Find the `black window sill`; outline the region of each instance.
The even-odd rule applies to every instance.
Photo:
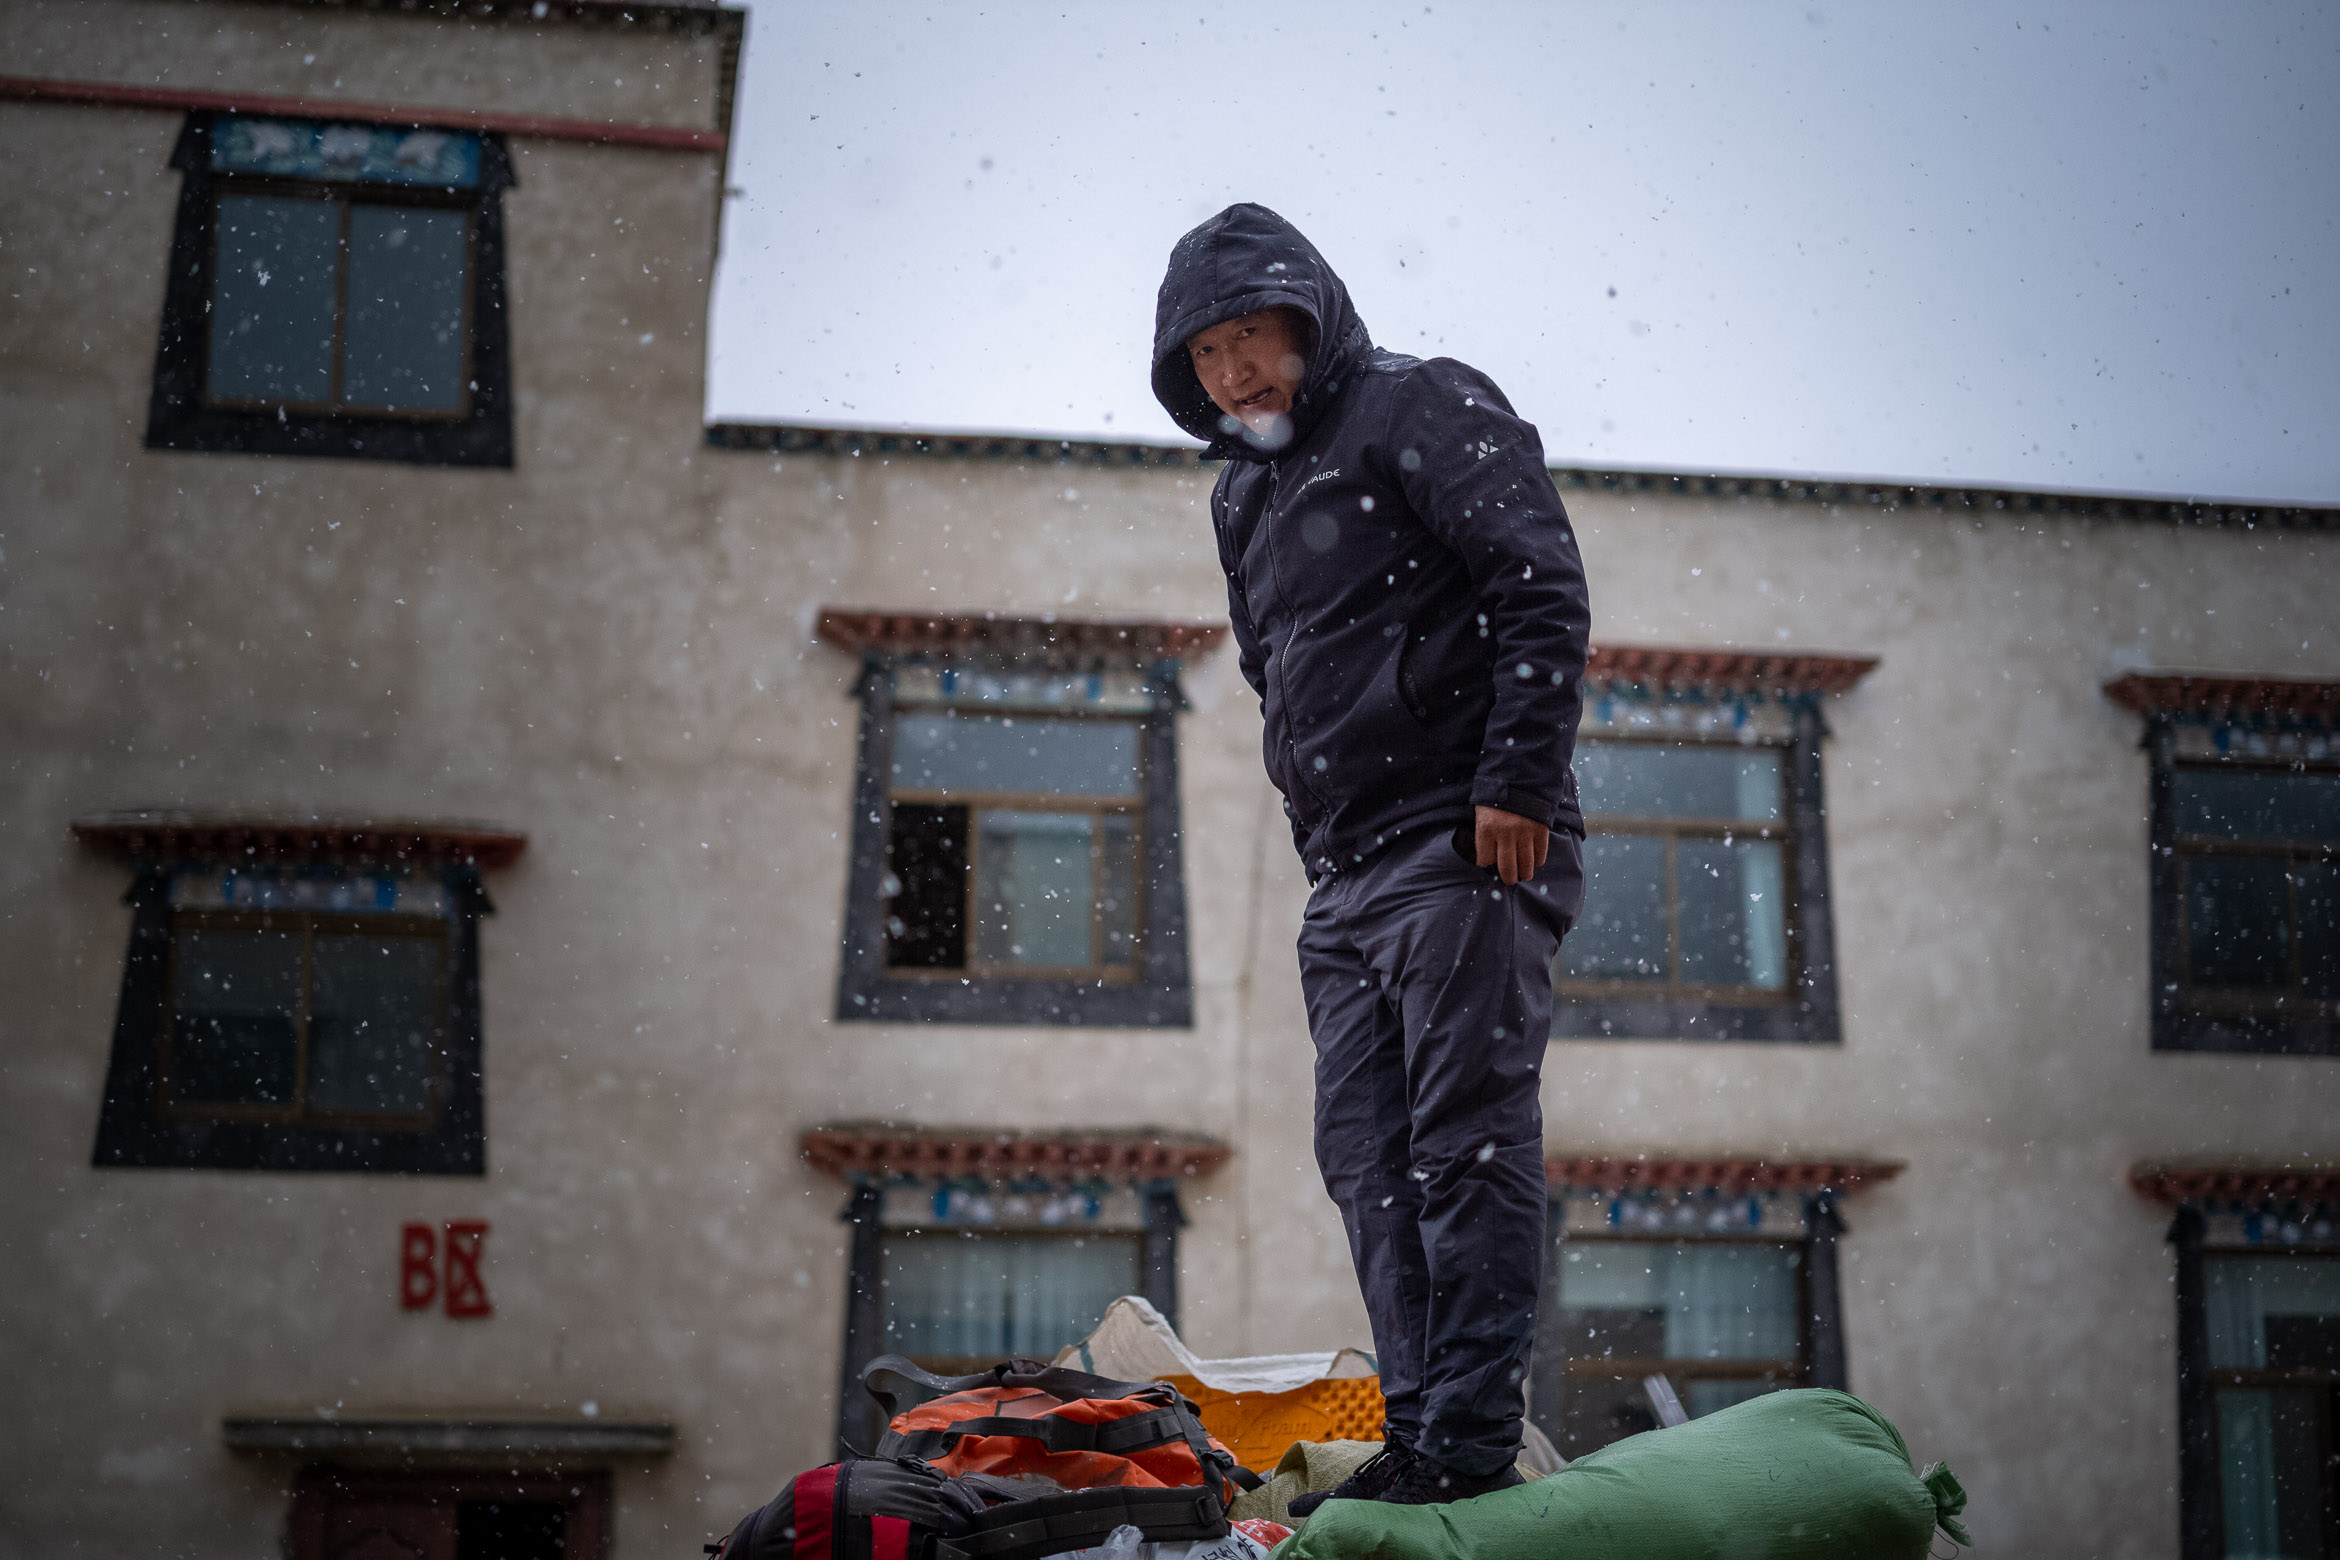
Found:
[[[2340,1018],[2193,1013],[2166,1011],[2156,1015],[2153,1039],[2154,1050],[2291,1055],[2340,1055]]]
[[[1551,1039],[1652,1039],[1696,1042],[1712,1040],[1836,1044],[1842,1040],[1835,1021],[1806,1002],[1743,1003],[1644,1001],[1576,998],[1555,994]]]
[[[352,458],[427,465],[509,468],[514,465],[512,429],[507,409],[499,398],[490,402],[483,416],[450,422],[339,414],[254,412],[206,407],[157,393],[151,411],[145,447],[158,450]]]
[[[259,1171],[466,1175],[485,1175],[484,1143],[479,1136],[458,1131],[408,1132],[305,1128],[262,1122],[162,1122],[148,1113],[110,1112],[92,1161],[99,1168],[222,1168]]]

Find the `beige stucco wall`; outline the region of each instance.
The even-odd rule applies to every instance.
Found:
[[[707,451],[700,428],[707,241],[720,178],[712,158],[514,139],[520,183],[506,198],[519,461],[508,473],[146,451],[140,443],[172,216],[175,115],[0,103],[0,240],[11,296],[0,330],[0,1149],[0,1369],[16,1406],[0,1429],[0,1554],[106,1546],[228,1556],[274,1544],[290,1468],[222,1452],[219,1416],[254,1406],[576,1409],[672,1416],[683,1432],[674,1458],[618,1472],[618,1554],[684,1553],[826,1452],[842,1316],[841,1188],[795,1158],[796,1134],[818,1120],[1199,1128],[1230,1140],[1235,1159],[1190,1189],[1181,1274],[1188,1333],[1224,1354],[1365,1341],[1344,1251],[1309,1158],[1307,1046],[1290,945],[1306,890],[1256,760],[1257,712],[1222,651],[1192,670],[1180,738],[1197,1023],[1187,1032],[832,1024],[855,724],[851,660],[810,637],[820,603],[1214,617],[1223,605],[1198,472]],[[1830,713],[1827,779],[1846,1043],[1830,1048],[1573,1041],[1553,1048],[1544,1097],[1554,1150],[1878,1154],[1911,1168],[1850,1204],[1843,1260],[1853,1385],[1968,1481],[1976,1538],[2000,1555],[2174,1556],[2174,1385],[2164,1220],[2122,1185],[2130,1162],[2192,1153],[2340,1155],[2340,1060],[2155,1055],[2146,1048],[2144,756],[2099,683],[2135,663],[2336,675],[2325,635],[2340,549],[2315,535],[1573,494],[1602,641],[1841,649],[1883,659]],[[484,930],[490,1173],[484,1180],[90,1169],[127,924],[121,868],[69,844],[68,818],[125,806],[499,819],[531,834]],[[706,84],[705,40],[286,7],[137,4],[0,8],[0,50],[58,73],[311,93],[293,50],[344,61],[342,96],[507,107],[524,77],[534,112],[614,112],[603,77]],[[395,1308],[397,1224],[484,1216],[496,1317],[467,1324]],[[647,120],[683,101],[680,84],[626,104]]]

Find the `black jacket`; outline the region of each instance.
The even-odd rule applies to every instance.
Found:
[[[1481,373],[1450,359],[1421,360],[1374,348],[1337,275],[1299,231],[1264,207],[1239,203],[1187,234],[1175,248],[1158,300],[1152,387],[1171,416],[1225,462],[1211,505],[1242,672],[1263,701],[1265,756],[1311,878],[1359,864],[1402,834],[1454,829],[1485,804],[1581,834],[1572,762],[1589,628],[1587,589],[1573,532],[1546,467],[1538,435]],[[1210,325],[1280,304],[1301,310],[1314,332],[1288,444],[1268,452],[1226,429],[1187,360],[1185,341]]]

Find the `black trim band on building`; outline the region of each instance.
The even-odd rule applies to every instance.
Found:
[[[2340,530],[2340,506],[1847,479],[1756,473],[1710,473],[1556,465],[1548,468],[1559,490],[1636,496],[1651,494],[1878,510],[1967,513],[1975,516],[2065,518],[2171,524]],[[861,429],[798,423],[723,423],[708,425],[704,439],[710,449],[757,453],[967,459],[1135,468],[1216,468],[1197,446],[1149,442],[1079,439],[1024,433],[949,432],[915,429]]]

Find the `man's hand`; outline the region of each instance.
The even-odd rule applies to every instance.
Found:
[[[1548,827],[1519,815],[1483,805],[1475,807],[1476,863],[1481,868],[1494,867],[1503,883],[1510,886],[1533,877],[1546,861],[1549,844]]]

